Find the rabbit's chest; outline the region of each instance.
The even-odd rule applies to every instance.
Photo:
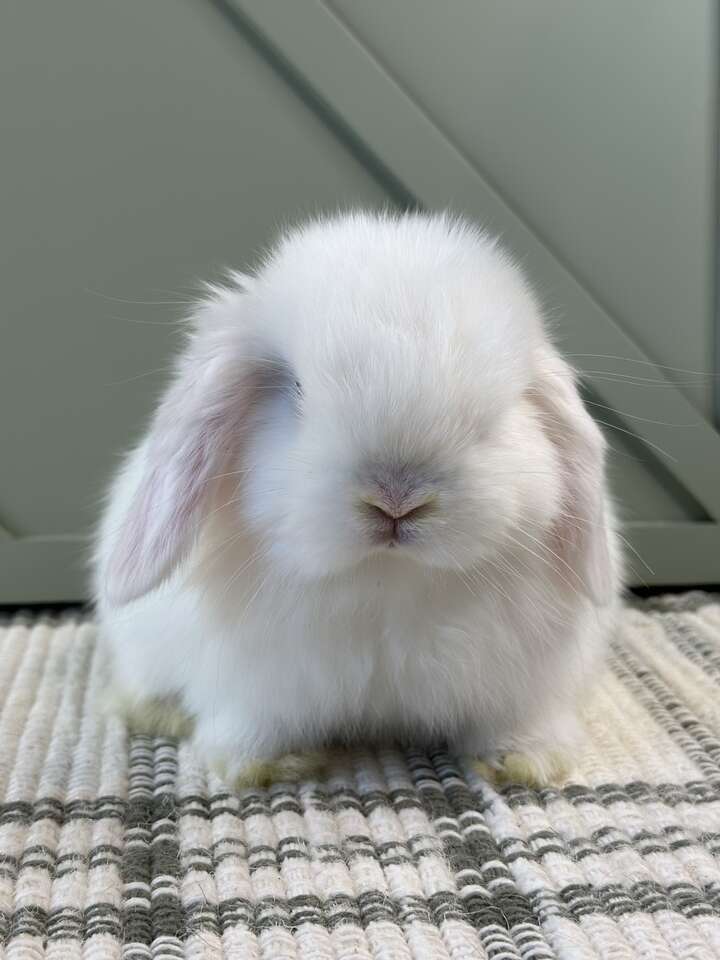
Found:
[[[430,609],[422,597],[407,597],[404,601],[375,607],[327,624],[324,638],[319,636],[315,656],[306,660],[308,681],[314,688],[325,670],[309,668],[312,660],[330,667],[333,680],[322,690],[313,690],[327,703],[330,690],[334,691],[335,713],[339,724],[351,723],[382,732],[446,730],[460,725],[469,710],[486,697],[495,671],[489,651],[492,647],[491,628],[459,606],[448,613],[440,602]]]

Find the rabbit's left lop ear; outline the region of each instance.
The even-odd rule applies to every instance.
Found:
[[[566,579],[571,578],[598,606],[611,602],[613,591],[613,578],[605,502],[605,478],[604,473],[606,444],[603,435],[585,408],[577,390],[574,371],[553,351],[547,348],[539,358],[538,371],[530,394],[541,413],[544,430],[559,450],[563,481],[563,502],[562,513],[553,532],[549,558],[558,565],[558,574]]]
[[[146,438],[132,456],[128,468],[136,483],[124,514],[111,533],[111,548],[101,571],[101,588],[110,602],[119,605],[140,597],[164,580],[189,551],[212,504],[217,478],[228,470],[237,455],[252,394],[252,376],[237,327],[215,323],[200,315],[176,366],[176,372],[159,405]]]

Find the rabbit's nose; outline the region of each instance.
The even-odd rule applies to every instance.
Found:
[[[377,542],[391,545],[411,542],[421,535],[421,527],[417,522],[435,511],[437,504],[436,488],[425,472],[403,465],[376,471],[367,480],[359,492],[359,509],[370,528],[371,535]]]
[[[393,522],[416,520],[426,515],[433,510],[434,496],[428,495],[421,499],[417,498],[397,501],[380,496],[367,495],[362,497],[361,501],[369,512],[374,515],[376,519]]]

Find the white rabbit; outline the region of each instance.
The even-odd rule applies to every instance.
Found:
[[[604,479],[604,439],[580,401],[572,372],[549,342],[536,299],[519,269],[495,241],[471,225],[446,215],[353,213],[310,223],[284,236],[255,277],[235,274],[196,308],[175,373],[142,443],[131,453],[112,488],[96,551],[95,587],[101,632],[113,656],[115,682],[125,703],[142,712],[146,705],[177,702],[194,721],[194,742],[203,756],[238,780],[282,756],[349,739],[444,740],[455,750],[531,780],[547,780],[576,741],[578,700],[598,663],[617,608],[621,564]]]

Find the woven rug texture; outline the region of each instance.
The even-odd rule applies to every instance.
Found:
[[[495,788],[456,758],[441,752],[356,751],[338,760],[323,779],[235,793],[207,774],[186,743],[129,735],[120,720],[100,710],[108,687],[104,666],[96,652],[94,622],[84,615],[19,616],[0,622],[0,958],[164,960],[183,957],[261,960],[551,960],[672,960],[720,958],[720,604],[717,597],[696,593],[636,603],[625,611],[607,671],[597,678],[596,696],[585,708],[586,743],[565,786],[536,791],[519,785]]]

